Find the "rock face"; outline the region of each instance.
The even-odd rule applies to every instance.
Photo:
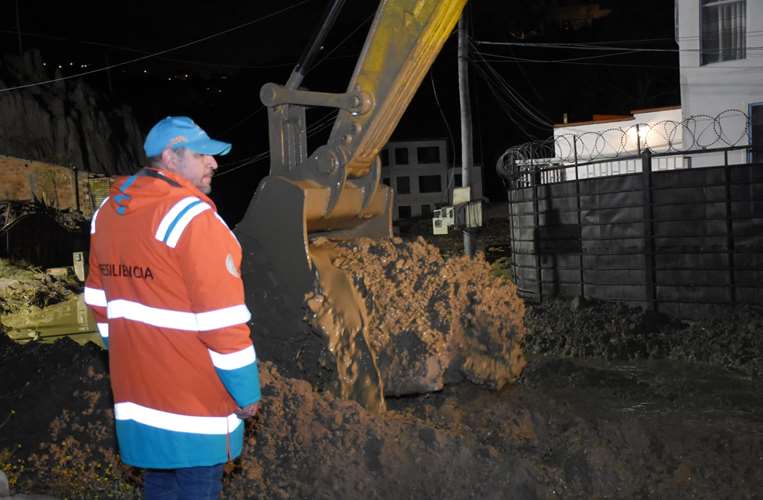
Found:
[[[116,106],[104,96],[100,95],[80,78],[45,84],[0,93],[0,154],[76,167],[82,170],[110,175],[132,173],[144,162],[141,131],[127,106]],[[29,51],[22,57],[9,55],[0,59],[0,89],[8,88],[51,79],[37,51]]]

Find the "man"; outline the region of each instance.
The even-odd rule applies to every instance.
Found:
[[[168,117],[158,122],[147,135],[144,148],[151,165],[128,178],[118,179],[109,196],[92,218],[89,270],[84,299],[92,309],[109,355],[117,437],[123,462],[144,469],[145,498],[218,498],[222,485],[222,464],[240,455],[243,443],[244,419],[257,414],[260,389],[256,358],[247,323],[251,315],[244,303],[243,284],[240,276],[241,248],[207,196],[217,164],[214,155],[228,154],[232,145],[212,139],[188,117]]]

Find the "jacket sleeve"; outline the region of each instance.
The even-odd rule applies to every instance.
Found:
[[[211,361],[221,381],[238,405],[244,407],[258,401],[261,396],[256,355],[247,323],[251,316],[244,302],[244,289],[240,274],[241,249],[235,237],[224,222],[211,208],[194,218],[184,232],[176,248],[198,326],[198,338],[208,349]]]
[[[107,319],[107,301],[97,254],[96,230],[96,223],[98,212],[97,210],[91,221],[91,233],[89,255],[88,275],[87,275],[84,294],[84,300],[93,312],[98,330],[102,340],[104,348],[108,349],[109,333],[109,327]]]

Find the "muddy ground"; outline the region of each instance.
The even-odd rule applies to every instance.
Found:
[[[735,316],[690,324],[616,305],[575,301],[552,301],[542,306],[527,305],[525,351],[528,363],[518,381],[497,391],[465,381],[431,394],[386,399],[387,411],[379,415],[315,389],[307,381],[284,377],[272,363],[262,362],[263,400],[261,415],[247,424],[247,442],[243,456],[228,468],[225,498],[353,499],[502,498],[760,498],[763,487],[763,393],[760,389],[763,358],[763,318],[757,310],[740,310]],[[120,464],[114,448],[111,405],[105,354],[93,345],[81,347],[66,339],[51,345],[14,343],[0,336],[0,464],[16,491],[54,494],[65,498],[138,498],[140,473]]]

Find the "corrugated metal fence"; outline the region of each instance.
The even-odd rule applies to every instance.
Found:
[[[544,297],[559,295],[628,302],[683,318],[707,317],[727,311],[729,306],[740,304],[763,305],[763,164],[729,165],[728,155],[745,149],[738,147],[712,151],[720,160],[720,166],[666,171],[652,171],[654,159],[677,154],[653,154],[648,150],[630,160],[640,160],[643,172],[621,175],[555,182],[569,176],[570,165],[538,169],[536,164],[517,168],[508,190],[514,274],[521,294],[529,300],[542,301]],[[705,151],[689,151],[681,153],[684,158],[709,153]]]

